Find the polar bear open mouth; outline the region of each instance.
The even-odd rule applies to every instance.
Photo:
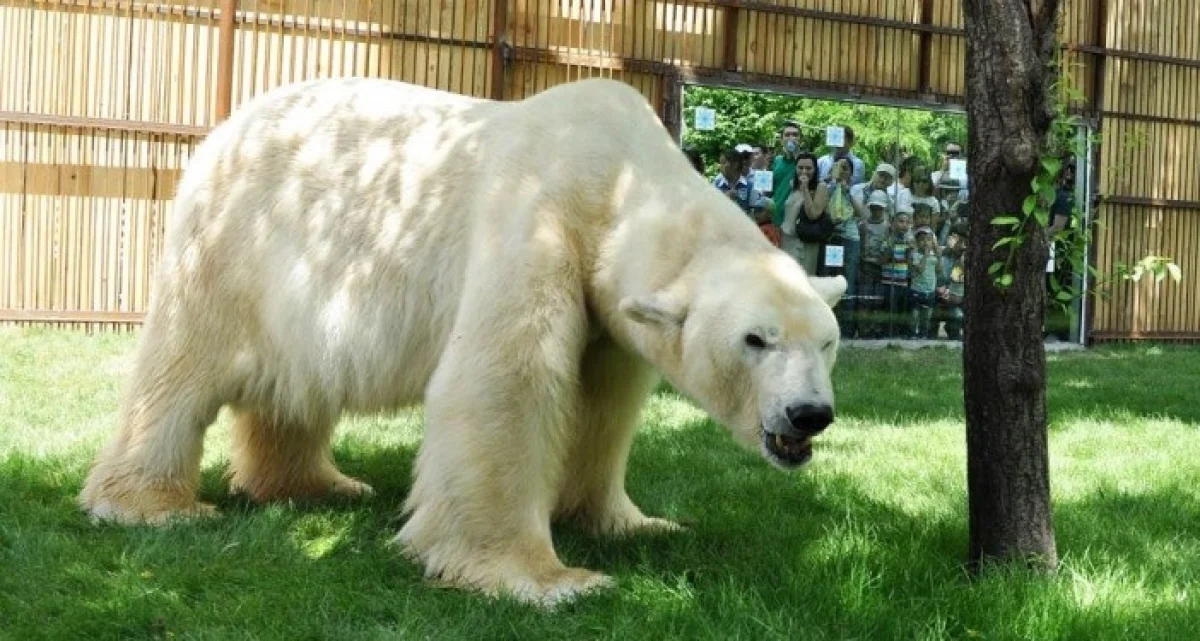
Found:
[[[802,465],[811,459],[813,454],[811,438],[796,438],[778,434],[773,434],[763,429],[763,442],[765,450],[782,465],[789,467],[796,467]]]

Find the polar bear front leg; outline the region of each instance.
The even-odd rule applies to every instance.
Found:
[[[426,432],[415,466],[415,483],[403,509],[410,516],[396,538],[410,556],[424,565],[426,575],[448,585],[479,590],[492,596],[506,594],[528,603],[550,606],[613,583],[609,577],[587,569],[567,567],[559,560],[551,540],[550,517],[560,483],[565,456],[564,431],[571,428],[578,398],[578,369],[585,342],[583,308],[575,299],[547,308],[544,301],[513,301],[518,310],[502,304],[480,311],[478,298],[461,316],[427,390],[425,406]]]
[[[669,520],[645,516],[628,496],[625,487],[626,466],[632,442],[645,401],[660,379],[652,367],[637,355],[629,353],[606,338],[592,343],[586,351],[581,368],[580,410],[575,428],[569,435],[569,454],[556,513],[565,518],[572,518],[596,534],[621,535],[642,532],[678,531],[681,527]]]

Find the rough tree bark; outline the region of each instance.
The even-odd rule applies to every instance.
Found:
[[[989,561],[1030,563],[1036,568],[1053,569],[1058,565],[1051,514],[1045,400],[1045,357],[1042,329],[1045,313],[1045,268],[1049,249],[1044,233],[1032,219],[1023,233],[1027,236],[1010,267],[1014,282],[1004,290],[993,285],[988,266],[1006,256],[1008,249],[991,250],[996,241],[1011,230],[989,224],[994,216],[1019,214],[1037,170],[1054,114],[1052,95],[1053,70],[1048,66],[1054,53],[1059,0],[964,0],[970,201],[968,207],[970,227],[963,349],[970,527],[970,562],[977,569]]]

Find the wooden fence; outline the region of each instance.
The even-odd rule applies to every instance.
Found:
[[[963,94],[964,37],[958,0],[159,0],[0,0],[0,321],[120,328],[140,322],[176,181],[199,139],[239,104],[271,87],[306,78],[353,75],[395,78],[471,95],[512,101],[580,77],[603,76],[628,81],[659,107],[664,123],[677,134],[683,84],[699,83],[928,106],[960,105]],[[1092,260],[1102,272],[1152,252],[1173,256],[1188,275],[1183,282],[1118,286],[1114,298],[1088,306],[1088,335],[1097,340],[1137,338],[1200,339],[1200,109],[1200,4],[1187,0],[1064,0],[1064,63],[1084,98],[1075,106],[1104,136],[1097,152],[1096,186],[1104,197]]]

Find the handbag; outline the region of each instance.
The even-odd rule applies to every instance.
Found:
[[[797,216],[795,223],[795,235],[800,241],[811,243],[823,243],[832,238],[837,228],[829,214],[826,210],[816,219],[812,219],[805,215]]]

